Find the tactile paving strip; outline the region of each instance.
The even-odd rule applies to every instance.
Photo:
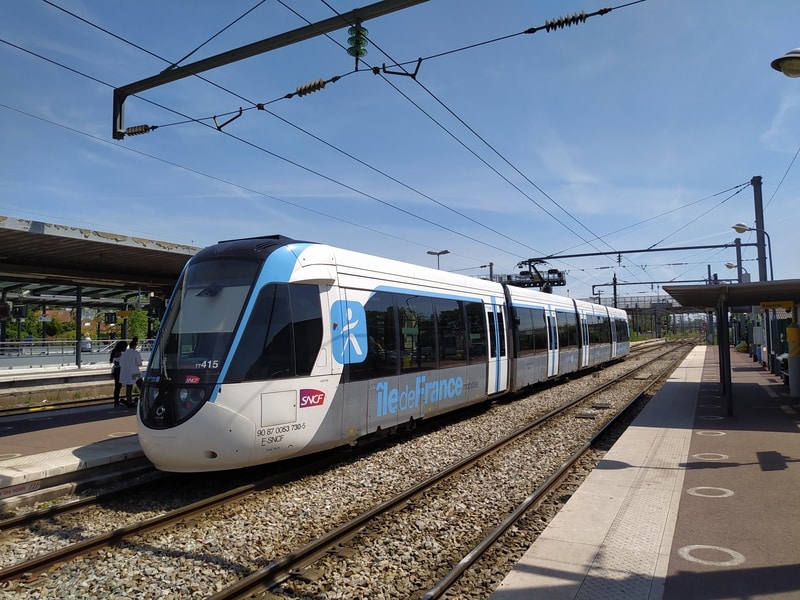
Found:
[[[636,599],[649,597],[659,558],[659,552],[670,512],[670,504],[675,492],[682,484],[684,471],[678,466],[685,458],[685,438],[669,434],[669,430],[655,439],[635,478],[635,482],[623,501],[606,537],[601,550],[595,558],[576,596],[576,600]]]

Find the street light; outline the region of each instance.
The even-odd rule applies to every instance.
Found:
[[[786,336],[789,347],[789,355],[788,362],[790,397],[800,397],[800,351],[800,331],[798,306],[796,303],[792,310],[792,323],[786,328]],[[777,58],[771,62],[772,68],[781,72],[786,76],[794,78],[800,77],[800,48],[796,48],[786,53],[783,57]]]
[[[437,269],[439,269],[440,265],[440,256],[445,254],[449,254],[449,250],[443,250],[439,251],[427,251],[427,254],[436,256],[437,258]]]
[[[792,78],[800,77],[800,48],[796,48],[788,52],[783,56],[776,59],[771,62],[772,68]]]
[[[739,283],[745,282],[750,283],[750,276],[749,272],[745,267],[740,264],[736,264],[728,261],[725,265],[726,268],[731,269],[737,269],[738,273],[738,279]],[[740,273],[744,270],[744,274]]]
[[[766,363],[770,371],[777,374],[777,363],[772,355],[773,349],[773,340],[772,325],[769,310],[765,310],[764,314],[766,346],[769,357]],[[742,234],[748,231],[754,231],[762,234],[766,237],[768,250],[770,273],[770,281],[774,280],[774,276],[772,260],[771,245],[771,240],[768,234],[765,230],[750,227],[745,223],[740,222],[732,227],[736,232]],[[772,320],[775,321],[774,310]]]
[[[493,261],[487,264],[489,265],[482,265],[478,268],[489,268],[489,279],[490,281],[494,281]]]
[[[771,239],[768,233],[762,229],[752,228],[744,223],[738,223],[732,227],[736,232],[742,234],[748,231],[751,231],[761,233],[766,236],[770,270],[770,281],[774,280],[774,275],[771,248]]]

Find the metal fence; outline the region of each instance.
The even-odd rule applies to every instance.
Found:
[[[42,340],[31,339],[27,340],[0,342],[0,369],[7,369],[52,366],[69,366],[102,363],[109,363],[110,352],[116,342],[115,340],[92,340],[91,350],[83,347],[78,350],[81,343],[73,340]],[[153,339],[147,339],[140,342],[139,349],[144,361],[148,361]]]

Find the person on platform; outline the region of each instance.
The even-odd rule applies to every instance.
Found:
[[[110,354],[110,361],[112,364],[112,376],[114,380],[114,407],[120,406],[120,395],[122,384],[120,380],[120,367],[119,360],[121,356],[127,348],[128,344],[126,340],[120,340],[114,346]]]
[[[132,389],[135,384],[141,392],[142,385],[141,372],[142,358],[137,348],[138,342],[138,337],[134,336],[131,340],[128,347],[122,354],[119,359],[120,369],[120,382],[126,386],[126,397],[125,404],[131,407],[135,406],[132,394]]]

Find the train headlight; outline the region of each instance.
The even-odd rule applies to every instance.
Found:
[[[162,429],[176,426],[188,419],[201,408],[210,395],[210,388],[206,385],[195,385],[173,386],[169,382],[162,381],[147,384],[142,396],[146,399],[141,410],[143,424],[154,429]]]

